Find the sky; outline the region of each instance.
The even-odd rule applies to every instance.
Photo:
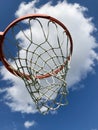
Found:
[[[45,130],[85,130],[98,130],[98,100],[97,102],[98,96],[98,79],[97,81],[98,73],[98,19],[97,10],[98,0],[86,0],[88,1],[82,0],[69,0],[61,1],[53,0],[50,2],[47,0],[32,1],[30,0],[19,0],[15,1],[11,0],[0,0],[0,31],[4,31],[7,26],[15,19],[29,13],[42,13],[50,15],[60,20],[67,26],[71,33],[73,39],[74,49],[71,63],[71,67],[68,74],[67,79],[69,93],[67,97],[68,101],[69,102],[67,106],[61,107],[56,111],[43,115],[37,112],[25,88],[23,83],[20,79],[15,77],[7,71],[0,61],[0,129],[3,130],[40,130],[38,129]]]

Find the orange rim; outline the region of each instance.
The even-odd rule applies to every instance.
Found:
[[[25,74],[18,71],[12,67],[6,59],[3,53],[3,48],[2,50],[3,46],[3,42],[6,34],[10,28],[11,28],[17,23],[28,18],[33,18],[31,19],[36,18],[42,18],[51,20],[51,21],[56,23],[62,27],[65,31],[67,36],[69,37],[70,43],[70,55],[67,60],[70,60],[71,55],[72,57],[73,47],[73,43],[72,38],[69,31],[68,30],[64,24],[58,20],[52,17],[47,15],[37,14],[30,14],[32,15],[27,15],[19,18],[15,20],[7,26],[7,28],[3,31],[5,32],[0,32],[0,59],[9,72],[10,72],[16,76],[20,76],[18,77],[29,79],[27,80],[31,79],[30,75]],[[66,60],[63,66],[62,64],[59,68],[58,68],[52,72],[51,73],[47,73],[42,75],[37,75],[35,78],[41,79],[46,78],[58,73],[59,72],[63,69],[65,64],[66,64]]]

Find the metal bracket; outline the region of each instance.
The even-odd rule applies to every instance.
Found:
[[[1,50],[2,39],[3,41],[3,36],[4,32],[0,32],[0,48]],[[1,58],[0,60],[1,62]]]

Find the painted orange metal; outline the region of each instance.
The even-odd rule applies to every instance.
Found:
[[[72,38],[69,31],[68,30],[64,24],[58,20],[50,16],[41,14],[30,14],[19,18],[15,20],[7,26],[7,28],[3,31],[5,32],[0,32],[0,59],[4,65],[7,69],[9,71],[16,76],[18,76],[22,78],[22,77],[27,79],[28,80],[30,79],[30,75],[25,74],[18,71],[13,68],[8,62],[4,56],[3,51],[3,44],[4,38],[9,29],[11,28],[17,23],[28,18],[33,18],[31,19],[38,18],[42,18],[51,20],[51,21],[56,23],[60,25],[65,31],[67,36],[69,37],[70,43],[70,57],[67,57],[70,59],[71,56],[73,51],[73,43]],[[65,64],[67,63],[65,61],[64,65],[62,65],[58,68],[52,72],[50,73],[48,73],[41,75],[36,76],[35,78],[41,79],[49,77],[53,75],[53,74],[57,74],[59,72],[63,69]]]

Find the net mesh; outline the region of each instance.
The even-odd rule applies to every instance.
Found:
[[[8,32],[5,37],[6,37],[4,41],[4,46],[3,51],[6,58],[11,66],[9,67],[13,68],[13,71],[17,69],[17,72],[21,73],[21,77],[24,81],[26,87],[31,97],[36,105],[36,108],[42,113],[46,113],[50,110],[55,110],[61,106],[67,104],[66,96],[67,96],[66,80],[66,76],[69,66],[70,46],[69,42],[70,42],[65,30],[56,23],[51,21],[51,20],[39,18],[38,18],[33,19],[29,18],[27,19],[19,22],[12,27]],[[29,76],[29,80],[24,76],[22,75],[27,75]],[[15,71],[15,75],[17,75]]]

